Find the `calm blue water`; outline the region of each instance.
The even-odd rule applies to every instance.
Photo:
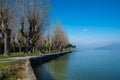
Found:
[[[68,54],[59,58],[59,59],[51,61],[42,65],[43,66],[39,66],[38,73],[39,71],[39,76],[40,80],[120,80],[120,51],[108,50],[87,50],[85,51],[84,51],[73,53]]]

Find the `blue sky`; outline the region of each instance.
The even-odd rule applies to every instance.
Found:
[[[78,45],[83,46],[91,46],[93,47],[107,45],[115,43],[120,43],[120,0],[51,0],[52,6],[51,19],[52,17],[52,23],[54,23],[58,21],[61,21],[62,25],[66,32],[70,41],[71,42]]]

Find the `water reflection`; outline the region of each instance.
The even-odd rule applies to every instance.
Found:
[[[51,61],[40,66],[36,66],[35,69],[35,71],[37,75],[38,80],[64,80],[67,68],[68,62],[67,64],[68,60],[68,56],[66,55],[61,57],[60,57],[57,59]]]
[[[39,74],[38,76],[39,80],[120,80],[120,62],[119,64],[120,58],[120,51],[102,51],[96,50],[98,51],[85,51],[77,53],[73,53],[66,55],[63,56],[58,59],[51,61],[40,66],[36,67],[37,74]]]

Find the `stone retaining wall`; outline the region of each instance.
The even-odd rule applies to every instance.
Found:
[[[39,57],[29,58],[27,61],[27,72],[28,80],[37,80],[36,76],[34,72],[34,70],[35,66],[40,65],[47,62],[59,57],[66,54],[72,52],[70,51],[68,52],[59,53],[51,54],[43,55]]]
[[[35,65],[40,65],[47,62],[59,57],[66,54],[71,52],[70,50],[69,52],[65,52],[59,53],[49,54],[38,57],[32,58],[30,58],[30,61],[33,67]]]
[[[27,80],[37,80],[37,79],[32,68],[31,64],[29,59],[27,59],[26,65],[27,69],[26,67],[27,76]]]

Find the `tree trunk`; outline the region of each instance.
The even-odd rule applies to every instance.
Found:
[[[9,54],[9,40],[7,32],[4,32],[4,56],[8,56]]]
[[[19,46],[19,52],[21,52],[21,46]]]
[[[30,43],[30,53],[33,53],[33,47]]]
[[[10,32],[11,34],[10,28],[9,30],[7,24],[6,26],[3,20],[1,25],[4,37],[4,56],[8,56],[9,54],[9,50],[10,44],[9,46],[10,42]]]
[[[13,46],[13,52],[15,52],[15,46]]]
[[[24,54],[28,54],[29,50],[30,41],[28,37],[27,39],[26,44],[24,52]]]
[[[33,45],[30,47],[31,54],[32,53],[36,52],[35,51],[35,49]]]

